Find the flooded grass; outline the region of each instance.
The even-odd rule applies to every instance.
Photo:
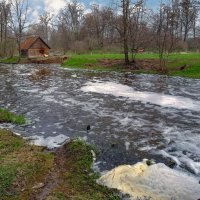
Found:
[[[96,180],[99,176],[92,171],[91,167],[93,163],[93,154],[91,153],[92,147],[79,140],[76,140],[69,143],[60,148],[54,153],[47,151],[42,147],[30,145],[27,141],[7,130],[0,130],[0,192],[2,200],[21,199],[21,200],[30,199],[84,199],[94,199],[119,199],[115,190],[111,190],[103,186],[97,185]]]
[[[19,125],[22,125],[26,123],[26,120],[23,115],[17,115],[8,111],[8,110],[0,108],[0,123],[11,123]]]
[[[49,76],[51,74],[51,70],[46,68],[42,68],[38,70],[35,74],[38,76]]]
[[[39,81],[45,78],[46,77],[50,76],[52,72],[51,71],[50,69],[46,68],[39,68],[37,71],[29,76],[29,79],[33,81]]]
[[[177,76],[193,78],[200,78],[200,58],[198,53],[191,53],[179,54],[173,53],[175,54],[170,54],[168,58],[167,69],[169,75],[173,76]],[[124,55],[122,54],[84,54],[76,55],[76,54],[71,56],[69,60],[65,61],[63,65],[64,67],[75,68],[90,69],[97,70],[102,71],[100,70],[113,71],[126,71],[129,69],[125,69],[123,65],[114,65],[106,66],[101,63],[97,62],[101,59],[111,59],[109,60],[123,59]],[[142,60],[153,60],[157,61],[159,58],[158,54],[152,53],[146,53],[142,54],[138,54],[136,58],[139,62]],[[134,71],[134,73],[151,73],[155,74],[160,72],[154,70],[153,71],[151,67],[148,69],[143,69]],[[186,66],[183,70],[179,70],[182,66]]]

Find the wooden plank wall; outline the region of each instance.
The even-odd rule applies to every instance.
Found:
[[[31,47],[30,49],[48,49],[48,47],[38,38],[35,42]]]
[[[49,54],[49,50],[47,49],[29,49],[28,53],[28,57],[44,57],[44,54],[48,55]],[[40,51],[43,50],[43,52]]]

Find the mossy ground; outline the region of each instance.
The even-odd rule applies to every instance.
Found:
[[[8,111],[9,110],[0,108],[0,123],[11,123],[19,125],[25,124],[26,122],[26,120],[23,115],[17,115]]]
[[[86,69],[99,70],[99,71],[103,70],[110,71],[121,71],[119,72],[127,71],[131,71],[130,69],[126,69],[124,65],[119,65],[107,66],[101,65],[98,61],[101,59],[107,59],[114,60],[119,59],[123,60],[124,55],[122,54],[108,54],[110,53],[104,54],[99,54],[101,53],[97,54],[72,54],[68,60],[64,62],[63,67],[73,68]],[[170,54],[167,60],[166,70],[168,71],[168,75],[174,76],[178,76],[192,78],[200,78],[200,54],[198,53],[186,53],[182,54],[178,53],[173,53],[175,54]],[[136,60],[140,61],[141,60],[150,60],[158,62],[159,58],[158,54],[152,53],[144,53],[142,54],[138,54],[136,58]],[[136,73],[151,73],[156,74],[161,72],[154,70],[150,69],[146,69],[144,70],[135,70],[131,72]],[[180,67],[185,65],[187,66],[184,70],[180,70]]]
[[[69,143],[58,149],[53,153],[46,150],[44,148],[31,145],[27,141],[7,130],[0,130],[0,200],[19,200],[36,199],[61,200],[69,199],[86,200],[91,199],[93,200],[98,199],[112,200],[119,199],[115,191],[99,185],[95,182],[98,175],[91,170],[91,166],[93,162],[93,157],[91,152],[92,148],[80,140],[76,140]]]

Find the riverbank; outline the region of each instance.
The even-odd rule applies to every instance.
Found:
[[[98,178],[98,174],[94,173],[91,168],[93,161],[92,147],[79,140],[75,140],[51,152],[42,147],[31,145],[26,141],[20,137],[15,135],[8,130],[0,129],[0,136],[0,192],[2,200],[21,199],[21,200],[30,199],[80,199],[84,200],[91,199],[95,200],[96,199],[119,199],[117,195],[116,191],[108,189],[105,187],[101,186],[96,183],[96,179]]]
[[[7,64],[33,64],[31,63],[36,64],[62,64],[67,60],[67,56],[50,56],[48,57],[29,58],[21,58],[19,62],[19,57],[6,58],[0,59],[0,63]]]
[[[133,66],[130,63],[130,66],[124,66],[123,61],[124,54],[83,54],[77,55],[77,54],[69,56],[68,60],[64,62],[63,67],[79,69],[85,69],[103,71],[114,71],[125,72],[153,74],[163,74],[159,69],[159,59],[158,54],[143,53],[145,54],[138,54],[136,58],[136,63],[139,69],[132,69]],[[192,78],[200,78],[200,55],[197,53],[186,53],[182,54],[171,54],[168,59],[166,66],[166,70],[164,70],[164,74],[168,75],[172,76],[176,76]]]
[[[162,72],[159,68],[159,58],[158,54],[152,53],[148,53],[138,54],[136,57],[136,63],[137,69],[134,69],[134,65],[133,63],[128,66],[125,66],[123,61],[124,55],[115,53],[116,54],[110,53],[99,54],[101,53],[95,54],[91,53],[89,54],[75,54],[64,56],[41,58],[30,59],[22,58],[20,62],[18,57],[0,59],[0,63],[7,64],[29,64],[33,63],[38,64],[62,64],[63,67],[75,69],[84,69],[102,71],[108,71],[129,72],[137,74],[143,73],[146,74],[163,74],[171,76],[176,76],[189,78],[193,78],[200,79],[200,53],[178,53],[170,54],[166,63],[166,67]]]

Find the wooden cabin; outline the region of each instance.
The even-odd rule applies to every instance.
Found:
[[[49,53],[50,48],[51,49],[47,43],[39,37],[28,37],[21,45],[21,56],[24,57],[32,58],[41,57],[48,57]]]

